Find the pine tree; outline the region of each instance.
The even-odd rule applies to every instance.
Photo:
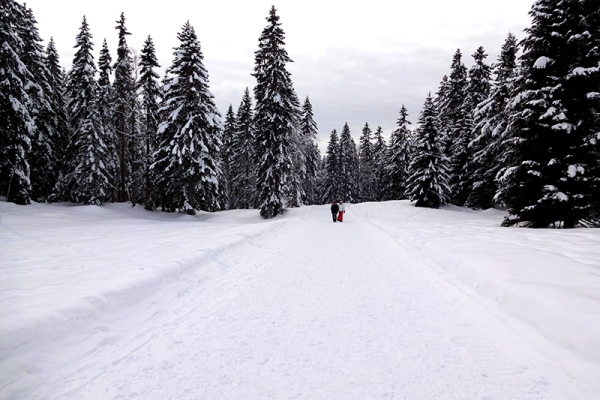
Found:
[[[31,151],[28,155],[30,167],[31,197],[37,201],[45,201],[49,196],[56,182],[55,167],[56,156],[53,143],[58,136],[57,127],[58,123],[57,116],[50,101],[51,89],[49,79],[50,73],[46,67],[44,50],[37,27],[37,23],[31,9],[21,6],[22,18],[18,27],[23,44],[21,59],[32,75],[32,81],[26,85],[26,89],[32,102],[30,111],[35,122],[34,134],[31,138]]]
[[[341,198],[340,177],[340,150],[339,137],[335,128],[333,129],[330,135],[325,157],[323,161],[323,174],[321,184],[321,203],[328,203]]]
[[[134,168],[133,164],[136,157],[136,134],[134,126],[135,122],[135,84],[133,76],[133,64],[131,52],[126,41],[126,36],[130,35],[125,26],[125,15],[121,13],[120,19],[116,21],[119,39],[117,53],[117,59],[113,67],[115,75],[113,86],[114,90],[114,113],[117,156],[117,201],[122,202],[130,200],[135,203],[136,199],[132,191]]]
[[[214,211],[222,208],[223,194],[220,184],[222,180],[222,172],[220,158],[221,134],[221,116],[215,105],[213,96],[210,92],[208,74],[203,64],[203,56],[199,42],[192,26],[187,21],[178,35],[180,46],[175,49],[173,64],[169,68],[165,79],[164,94],[159,111],[160,121],[158,132],[160,143],[158,150],[154,154],[154,161],[151,167],[157,192],[161,196],[158,200],[163,210],[173,211],[178,210],[192,214],[197,210]]]
[[[55,164],[54,177],[57,182],[61,181],[63,176],[67,173],[67,150],[70,134],[66,112],[65,89],[65,74],[64,70],[60,65],[60,59],[53,39],[51,36],[46,49],[46,55],[44,61],[48,71],[49,101],[56,118],[56,133],[53,139],[53,146],[55,157]],[[51,200],[56,199],[57,187],[55,186],[50,197]]]
[[[31,194],[30,169],[28,158],[31,149],[31,138],[35,133],[35,122],[30,111],[33,105],[32,100],[27,92],[26,87],[34,79],[32,74],[20,58],[23,51],[24,43],[16,27],[24,17],[20,6],[12,0],[0,0],[0,7],[0,73],[0,192],[11,202],[18,204],[30,204]]]
[[[313,109],[308,96],[307,96],[302,108],[302,117],[300,123],[300,131],[302,142],[302,150],[304,154],[305,170],[305,176],[303,182],[303,191],[305,194],[305,202],[308,204],[316,204],[319,202],[317,184],[319,172],[321,164],[321,154],[316,141],[318,132],[316,123],[314,119]]]
[[[97,105],[102,129],[104,133],[105,140],[104,141],[107,147],[108,158],[106,166],[109,173],[109,180],[111,188],[110,194],[106,200],[115,201],[117,195],[114,189],[117,185],[116,176],[117,155],[115,139],[114,114],[114,91],[110,79],[113,70],[111,65],[112,60],[106,39],[105,38],[99,55],[98,64],[99,75],[98,82],[98,94]]]
[[[232,143],[237,129],[236,116],[233,110],[233,106],[230,104],[226,113],[222,135],[222,145],[220,151],[220,155],[224,181],[223,190],[226,201],[224,207],[227,209],[232,209],[237,208],[235,204],[236,200],[233,194],[232,187],[234,183],[231,165],[233,157]]]
[[[235,208],[247,209],[256,207],[256,137],[254,128],[252,102],[248,88],[246,88],[236,116],[233,135],[231,142],[231,176],[233,204]]]
[[[383,131],[380,125],[378,126],[374,134],[374,138],[375,142],[373,147],[374,169],[375,170],[374,177],[374,195],[376,201],[383,201],[387,196],[387,189],[389,185],[389,177],[386,170],[389,162],[389,158],[388,147],[383,136]]]
[[[436,109],[430,93],[425,102],[419,118],[419,126],[416,132],[416,138],[413,150],[413,155],[409,169],[408,188],[409,198],[418,207],[438,208],[448,202],[450,190],[448,186],[448,161],[443,152],[439,138],[439,125]]]
[[[154,197],[151,178],[150,167],[152,163],[152,156],[158,146],[158,140],[157,133],[159,117],[158,111],[161,94],[159,81],[159,76],[155,69],[160,67],[155,53],[155,49],[152,38],[148,35],[141,52],[139,65],[140,69],[140,76],[137,87],[141,95],[141,137],[145,148],[144,165],[143,169],[144,177],[144,196],[145,208],[149,210],[153,209],[154,205],[153,201]]]
[[[410,132],[407,126],[412,123],[407,120],[408,112],[403,104],[400,111],[400,117],[397,121],[398,128],[392,133],[389,154],[390,162],[388,166],[389,186],[387,192],[387,198],[394,200],[407,199],[406,186],[410,161],[410,142],[409,144]]]
[[[532,23],[523,42],[520,73],[512,106],[509,127],[511,146],[509,150],[508,165],[501,177],[500,199],[506,204],[509,214],[503,225],[519,224],[531,227],[557,226],[571,228],[579,225],[600,225],[600,182],[598,133],[600,129],[599,115],[600,111],[600,51],[598,45],[600,41],[600,9],[596,0],[539,0],[531,8]]]
[[[358,181],[358,155],[355,143],[350,133],[350,129],[347,123],[345,123],[340,138],[339,164],[340,170],[340,199],[349,203],[353,203],[357,201],[358,195],[357,185]]]
[[[490,95],[477,106],[474,111],[474,140],[469,144],[473,157],[473,183],[471,191],[465,205],[472,208],[481,209],[486,209],[494,206],[494,199],[497,189],[496,176],[501,168],[506,164],[505,153],[505,132],[508,121],[507,106],[516,70],[516,56],[518,49],[517,40],[515,36],[509,33],[503,45],[497,63],[494,67],[496,77],[492,85]]]
[[[374,174],[375,176],[374,166],[373,145],[371,142],[371,130],[367,122],[363,128],[362,133],[359,139],[359,160],[358,197],[361,202],[373,200],[374,196]]]
[[[66,192],[64,196],[73,202],[86,204],[101,205],[109,197],[110,183],[109,179],[110,173],[108,169],[110,158],[97,102],[99,88],[95,79],[96,67],[94,62],[92,37],[85,16],[75,42],[77,50],[74,57],[72,68],[67,75],[67,96],[69,100],[67,109],[73,131],[73,135],[70,142],[69,154],[73,157],[70,161],[69,173],[64,177],[65,182],[60,185]]]
[[[294,184],[292,151],[291,146],[294,135],[296,112],[295,96],[290,75],[285,66],[292,61],[284,47],[284,32],[280,26],[279,18],[273,5],[267,18],[269,24],[264,29],[259,39],[259,50],[255,52],[255,64],[253,76],[258,80],[253,92],[256,100],[255,123],[257,139],[257,188],[260,213],[263,218],[271,218],[284,212],[290,203],[295,201]]]

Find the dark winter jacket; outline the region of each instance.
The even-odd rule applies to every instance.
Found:
[[[339,211],[339,207],[337,203],[333,203],[335,204],[332,204],[331,209],[332,214],[338,213]]]

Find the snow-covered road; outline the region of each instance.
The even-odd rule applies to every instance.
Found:
[[[56,251],[42,259],[47,264],[67,247],[91,257],[92,277],[78,273],[70,284],[81,284],[89,293],[66,287],[53,295],[67,300],[55,306],[40,303],[36,327],[2,317],[8,324],[1,337],[11,343],[0,348],[0,398],[7,399],[404,399],[596,399],[598,387],[593,378],[597,365],[587,369],[564,359],[565,351],[541,339],[532,329],[429,267],[416,249],[377,226],[361,206],[349,206],[344,223],[332,223],[326,206],[291,210],[285,217],[266,222],[256,220],[246,212],[228,212],[238,219],[211,225],[209,215],[202,221],[187,216],[176,222],[157,216],[134,224],[101,216],[76,235],[51,240],[41,232],[4,217],[2,246],[49,239],[48,248]],[[159,265],[158,272],[150,275],[115,272],[119,261],[141,273]],[[11,295],[4,283],[2,301],[18,310],[19,298]],[[35,294],[55,291],[60,285],[50,283],[29,289]],[[24,294],[17,277],[4,271],[14,290]],[[24,315],[36,314],[34,300],[22,307]],[[31,336],[19,343],[17,332]],[[113,266],[103,269],[100,257]],[[240,215],[252,222],[239,225]],[[64,233],[71,232],[72,224],[65,223]],[[11,261],[23,255],[14,249]],[[71,208],[52,210],[72,213]]]

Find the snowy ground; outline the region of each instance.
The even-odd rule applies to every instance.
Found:
[[[255,211],[232,211],[194,216],[154,213],[118,204],[101,208],[60,204],[20,207],[0,201],[0,399],[14,399],[532,399],[599,399],[600,391],[600,229],[555,230],[506,229],[498,227],[503,214],[497,211],[476,212],[450,207],[439,210],[417,209],[406,202],[348,205],[345,223],[331,223],[327,206],[295,208],[282,217],[264,222]]]

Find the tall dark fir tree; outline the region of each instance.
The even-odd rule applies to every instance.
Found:
[[[254,126],[254,114],[251,97],[248,88],[246,88],[235,119],[234,129],[231,144],[231,179],[233,203],[235,208],[247,209],[256,207],[256,138]]]
[[[29,204],[31,200],[30,168],[28,155],[31,151],[31,138],[35,133],[35,121],[31,111],[33,103],[25,87],[34,80],[33,75],[20,58],[23,51],[23,41],[17,28],[24,17],[21,6],[13,0],[0,0],[0,12],[2,17],[0,21],[0,167],[0,192],[9,201],[18,204]]]
[[[137,89],[141,96],[141,139],[145,148],[143,174],[144,174],[144,198],[145,208],[149,210],[153,208],[153,192],[150,169],[152,162],[152,156],[158,146],[158,139],[157,132],[159,120],[159,116],[158,112],[161,95],[159,80],[159,75],[155,70],[160,67],[156,56],[154,44],[152,38],[148,36],[141,51],[139,65],[140,70],[139,79],[137,83]]]
[[[236,131],[236,116],[233,110],[233,106],[230,104],[226,113],[224,123],[222,134],[222,145],[220,151],[220,155],[224,181],[223,190],[225,200],[224,209],[231,209],[236,208],[232,189],[233,181],[233,177],[231,165],[233,156],[232,142]]]
[[[418,207],[438,208],[449,201],[450,189],[448,185],[448,160],[442,149],[443,144],[440,139],[440,132],[437,111],[430,93],[425,102],[419,118],[419,126],[416,131],[416,135],[411,162],[409,167],[408,190],[409,198]]]
[[[389,162],[389,149],[383,137],[383,131],[380,125],[378,126],[374,133],[373,157],[374,171],[374,193],[375,201],[383,201],[387,196],[387,189],[389,185],[389,177],[387,169]]]
[[[267,16],[268,23],[259,38],[259,50],[255,52],[255,65],[253,75],[257,81],[254,91],[256,104],[255,113],[255,123],[257,142],[257,188],[260,213],[263,218],[271,218],[284,212],[293,200],[295,185],[294,169],[291,146],[296,127],[296,97],[292,86],[291,75],[286,68],[286,64],[292,62],[283,46],[285,37],[274,5]]]
[[[411,123],[408,119],[408,112],[403,104],[400,111],[400,116],[396,123],[398,127],[392,134],[389,149],[389,163],[387,166],[389,179],[389,183],[386,198],[393,200],[407,199],[406,186],[410,161],[410,131],[408,127]]]
[[[358,199],[358,155],[356,145],[351,135],[350,128],[346,122],[340,135],[339,165],[340,171],[340,199],[349,203],[355,203]]]
[[[151,167],[154,185],[158,194],[157,203],[164,211],[179,211],[194,214],[195,210],[214,211],[221,209],[223,200],[221,162],[220,158],[221,136],[221,118],[209,88],[209,80],[208,73],[203,64],[203,56],[200,45],[193,27],[187,21],[178,35],[180,45],[175,49],[173,63],[169,68],[165,79],[164,92],[159,111],[160,121],[158,132],[160,143],[153,157],[154,161]]]
[[[359,167],[358,171],[359,175],[358,180],[358,199],[362,202],[374,200],[374,179],[375,171],[374,162],[373,145],[371,142],[371,130],[367,122],[365,123],[359,141]]]
[[[600,225],[600,170],[599,166],[600,98],[600,10],[597,0],[539,0],[531,8],[532,23],[523,42],[520,72],[509,123],[510,138],[512,145],[509,149],[508,165],[501,178],[500,199],[506,204],[509,214],[503,225],[518,225],[543,228],[551,226],[569,228],[581,225]]]
[[[321,154],[316,142],[317,138],[317,125],[314,119],[313,108],[308,96],[307,96],[302,107],[302,117],[300,123],[300,133],[301,143],[305,167],[305,171],[303,183],[303,191],[305,195],[305,203],[310,204],[316,204],[319,202],[318,195],[318,177],[321,165]]]
[[[340,181],[340,152],[339,137],[336,129],[333,129],[331,133],[323,162],[323,172],[322,179],[320,184],[321,200],[322,203],[328,203],[340,199],[341,195]]]

